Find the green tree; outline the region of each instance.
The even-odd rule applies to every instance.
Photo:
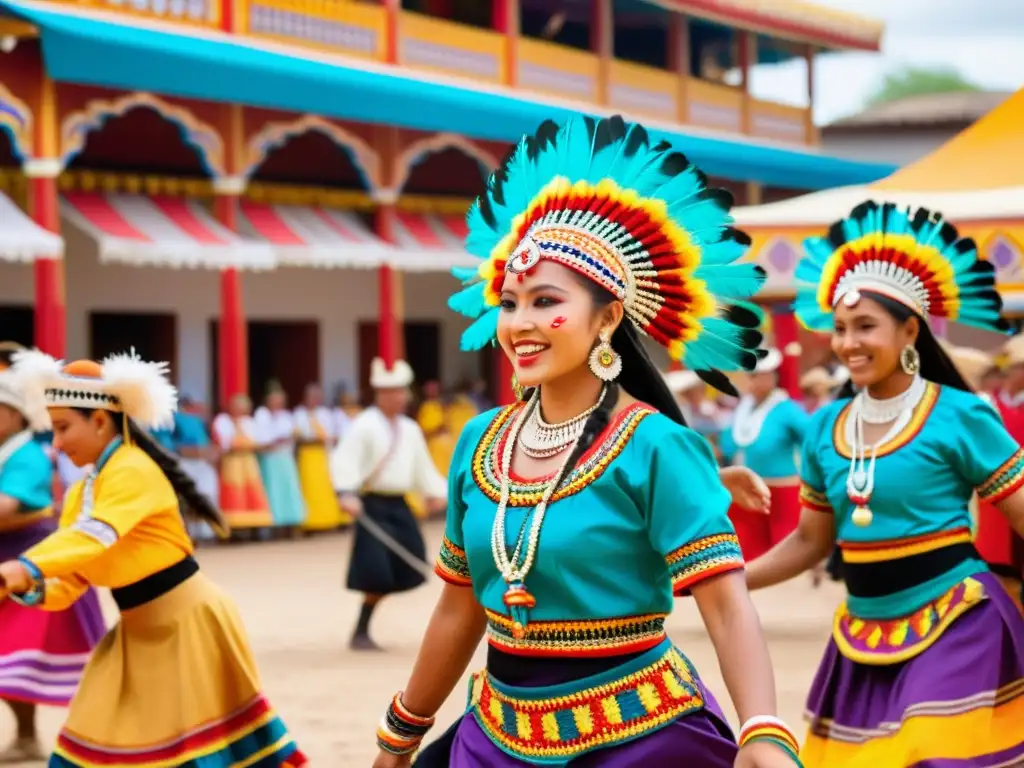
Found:
[[[966,79],[956,69],[946,68],[926,68],[910,66],[887,74],[868,99],[866,105],[871,106],[918,95],[983,90],[980,86]]]

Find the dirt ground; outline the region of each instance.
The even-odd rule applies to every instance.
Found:
[[[359,605],[358,596],[342,588],[351,535],[344,532],[300,541],[206,547],[198,553],[203,569],[237,600],[248,628],[268,694],[314,766],[325,768],[369,767],[375,753],[374,730],[391,695],[405,684],[441,582],[435,578],[418,591],[384,601],[374,618],[373,634],[388,652],[368,654],[348,651],[347,642]],[[827,583],[815,591],[806,577],[754,596],[770,644],[782,716],[801,729],[803,702],[830,630],[831,616],[843,593],[836,584]],[[689,657],[735,721],[712,649],[692,600],[680,600],[667,625],[675,642]],[[438,734],[461,713],[465,703],[465,686],[459,686],[438,716]],[[64,710],[48,709],[39,712],[45,745],[53,744]],[[12,737],[13,722],[7,710],[0,707],[0,744]],[[443,533],[440,523],[428,524],[429,551],[435,551]],[[474,660],[474,669],[483,668],[483,648]]]

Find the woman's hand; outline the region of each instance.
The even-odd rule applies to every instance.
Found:
[[[412,764],[412,755],[394,755],[381,749],[371,768],[409,768]]]
[[[752,511],[767,513],[770,509],[771,493],[769,488],[763,479],[746,467],[740,466],[733,466],[720,469],[719,476],[721,481],[730,494],[734,503],[741,508]]]
[[[766,741],[752,741],[740,749],[733,768],[791,768],[801,765],[792,759],[784,749],[773,743]]]
[[[32,586],[33,581],[31,575],[22,563],[16,560],[0,563],[0,590],[17,593],[28,591]]]

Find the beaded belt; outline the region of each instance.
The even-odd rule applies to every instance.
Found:
[[[533,688],[504,686],[485,672],[477,678],[471,711],[484,732],[505,753],[530,764],[561,765],[588,752],[634,740],[673,722],[680,716],[701,710],[705,704],[695,674],[686,658],[666,640],[640,657],[606,672],[566,684]]]
[[[983,584],[969,576],[935,600],[928,603],[909,616],[890,620],[862,619],[851,614],[845,603],[839,606],[834,618],[833,638],[841,654],[852,661],[870,665],[887,665],[903,662],[918,655],[935,643],[947,628],[964,613],[987,598]]]
[[[570,621],[532,621],[525,627],[523,636],[518,638],[513,635],[513,621],[510,617],[488,610],[488,641],[491,646],[506,653],[523,656],[611,656],[645,651],[662,643],[666,637],[664,628],[665,614],[654,614],[607,619]]]

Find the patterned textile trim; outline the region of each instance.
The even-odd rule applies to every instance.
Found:
[[[644,651],[654,647],[666,639],[664,627],[665,613],[609,619],[570,621],[530,621],[525,628],[526,635],[517,641],[512,634],[512,618],[488,610],[488,641],[490,645],[504,652],[517,655],[546,657],[557,656],[608,656]]]
[[[914,410],[906,426],[891,438],[879,446],[876,454],[878,458],[888,455],[911,442],[921,430],[934,408],[941,390],[940,386],[928,381],[924,393]],[[846,439],[846,426],[852,401],[841,410],[833,429],[833,443],[836,450],[842,457],[850,460],[853,456],[851,447]]]
[[[262,696],[258,696],[246,706],[222,719],[205,724],[171,741],[145,748],[134,749],[96,744],[66,730],[61,731],[49,768],[92,768],[97,765],[136,766],[150,768],[228,768],[263,765],[295,768],[308,765],[308,760],[300,751],[280,719]]]
[[[612,746],[639,738],[672,722],[681,716],[702,709],[704,702],[689,663],[679,651],[670,646],[661,657],[634,673],[605,684],[554,698],[542,699],[520,699],[501,693],[487,674],[482,676],[479,699],[473,707],[473,713],[481,727],[496,745],[509,755],[531,764],[562,764],[593,750]]]
[[[967,611],[987,598],[983,583],[968,577],[941,596],[907,617],[888,620],[860,619],[849,613],[846,603],[841,604],[834,617],[833,638],[841,654],[854,662],[872,665],[888,665],[903,662],[918,655],[935,643],[952,623]]]
[[[983,483],[976,489],[981,500],[990,503],[996,503],[1008,497],[1024,484],[1024,448],[1020,448]]]
[[[886,562],[925,553],[956,544],[971,542],[973,538],[972,532],[969,528],[964,527],[912,537],[871,542],[854,542],[842,541],[838,542],[845,562],[856,563]]]
[[[801,506],[810,510],[828,514],[833,514],[833,509],[827,497],[824,493],[819,492],[806,483],[801,482],[799,498]]]
[[[724,533],[704,537],[688,543],[670,553],[666,558],[672,579],[673,593],[678,596],[687,594],[692,586],[708,578],[744,567],[744,561],[737,536],[733,533]]]
[[[842,726],[832,720],[813,718],[800,755],[805,768],[832,768],[836,766],[888,766],[946,764],[952,765],[1019,766],[1024,758],[1024,744],[1020,739],[1019,723],[1024,722],[1024,679],[997,691],[973,696],[958,701],[922,703],[908,709],[900,722],[884,722],[876,729],[858,729]]]
[[[445,581],[456,586],[470,586],[472,582],[465,550],[456,545],[445,535],[435,565],[435,573]]]
[[[551,500],[556,501],[578,493],[598,478],[621,452],[643,418],[657,411],[648,406],[638,403],[624,409],[594,442]],[[480,441],[473,458],[473,476],[478,488],[494,502],[500,501],[500,484],[498,467],[505,442],[521,403],[503,409],[495,418]],[[536,506],[540,501],[550,477],[526,481],[512,477],[508,506]]]

